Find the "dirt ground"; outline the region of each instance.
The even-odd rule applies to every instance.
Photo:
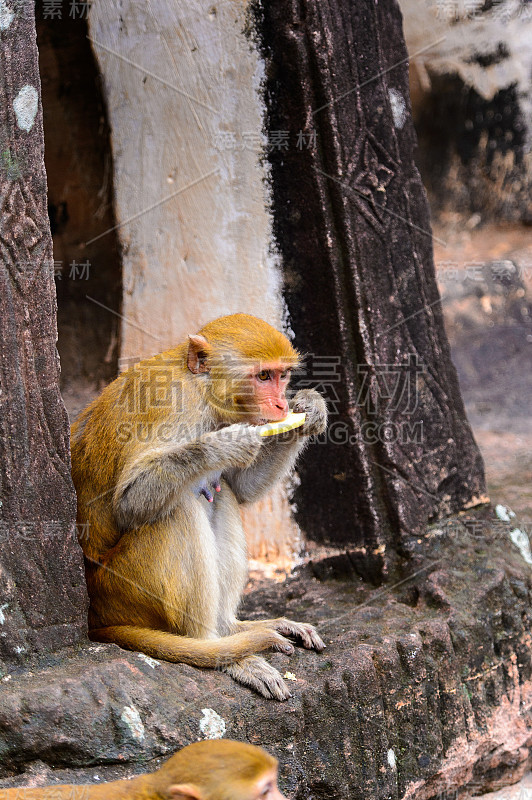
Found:
[[[532,525],[532,229],[524,226],[482,226],[477,218],[466,219],[449,215],[434,225],[436,266],[446,325],[468,415],[485,462],[489,493],[494,503],[502,503],[513,509],[527,527]]]

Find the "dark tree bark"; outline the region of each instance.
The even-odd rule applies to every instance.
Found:
[[[70,476],[67,417],[58,388],[59,365],[56,347],[56,307],[51,240],[46,204],[47,189],[43,158],[44,144],[33,2],[4,3],[1,14],[0,84],[3,101],[0,107],[1,162],[0,169],[1,225],[0,231],[1,275],[0,312],[2,321],[1,354],[0,476],[1,484],[0,563],[0,670],[78,641],[83,637],[86,625],[86,594],[81,551],[75,539],[75,495]]]
[[[395,0],[291,0],[272,0],[257,9],[257,27],[268,65],[266,86],[275,232],[285,269],[287,302],[298,344],[309,354],[310,382],[320,382],[320,367],[332,410],[328,442],[314,448],[301,465],[302,485],[296,496],[300,523],[311,539],[348,546],[355,564],[365,576],[382,577],[395,553],[407,554],[418,547],[428,521],[478,502],[484,491],[483,464],[466,418],[444,328],[441,304],[435,278],[427,198],[413,159],[415,139],[410,110],[407,57],[399,8]]]

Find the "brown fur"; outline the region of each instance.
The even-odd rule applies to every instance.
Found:
[[[72,473],[78,496],[78,520],[90,599],[89,626],[91,638],[147,653],[155,657],[205,667],[223,667],[234,678],[269,697],[285,699],[289,694],[285,683],[265,661],[252,654],[273,648],[290,654],[294,649],[286,637],[300,639],[304,646],[320,650],[324,646],[312,626],[281,619],[252,623],[238,623],[235,615],[247,577],[247,557],[238,504],[256,500],[290,470],[309,435],[324,431],[327,413],[321,396],[310,389],[295,396],[293,409],[308,412],[305,426],[285,436],[262,439],[253,425],[245,424],[251,410],[257,407],[251,374],[265,363],[283,368],[297,364],[298,355],[286,338],[262,320],[241,314],[214,320],[188,342],[139,364],[115,380],[84,410],[72,428]],[[209,504],[199,491],[213,475],[221,477],[221,492]]]

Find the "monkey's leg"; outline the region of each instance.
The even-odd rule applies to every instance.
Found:
[[[225,667],[224,671],[237,682],[254,690],[268,699],[283,701],[292,696],[280,673],[263,658],[256,656],[250,656]]]
[[[163,631],[195,639],[218,638],[217,618],[220,594],[217,553],[214,533],[198,499],[190,493],[175,507],[173,516],[124,534],[113,548],[95,559],[86,553],[88,563],[87,580],[90,599],[89,626],[91,630],[122,626]]]
[[[220,637],[217,625],[221,597],[226,588],[220,583],[219,556],[215,533],[204,510],[205,503],[190,492],[182,497],[171,518],[124,534],[115,548],[97,565],[93,563],[88,584],[91,601],[90,638],[95,641],[112,642],[125,648],[142,652],[153,657],[200,667],[222,667],[256,653],[273,648],[289,654],[293,653],[293,645],[279,633],[267,628],[238,632],[226,631],[232,635]]]
[[[200,667],[224,666],[252,654],[273,648],[289,654],[293,652],[293,644],[272,629],[236,632],[229,636],[219,636],[217,626],[220,601],[224,588],[219,582],[218,555],[215,534],[198,499],[190,493],[176,509],[171,519],[125,534],[118,545],[99,567],[94,566],[88,583],[91,600],[90,638],[97,641],[113,642],[125,648],[143,652],[153,657]]]
[[[219,584],[218,630],[221,635],[228,635],[237,632],[233,624],[236,618],[236,613],[247,581],[248,571],[248,561],[246,541],[239,508],[233,493],[227,483],[223,479],[221,491],[215,499],[211,522],[217,551]]]

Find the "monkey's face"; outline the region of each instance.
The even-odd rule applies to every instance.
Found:
[[[290,367],[280,361],[270,362],[247,362],[245,373],[242,369],[242,360],[231,369],[225,359],[222,369],[217,363],[210,368],[208,379],[210,383],[208,395],[209,402],[223,420],[229,422],[241,422],[256,425],[282,420],[287,416],[289,409],[286,392],[290,379]]]
[[[186,353],[187,368],[202,384],[208,405],[221,423],[242,422],[255,425],[283,420],[287,416],[289,409],[285,394],[289,381],[291,369],[297,368],[300,360],[299,354],[284,335],[262,320],[245,314],[235,314],[215,320],[203,327],[200,333],[189,335]]]
[[[233,387],[233,391],[228,399],[232,408],[236,413],[240,420],[249,424],[258,425],[283,419],[287,416],[289,409],[286,393],[290,378],[290,371],[282,364],[276,363],[255,364],[247,375],[235,381]]]
[[[289,409],[286,393],[290,378],[290,371],[281,364],[262,364],[260,369],[254,371],[249,378],[252,387],[254,398],[253,410],[249,413],[258,415],[255,422],[259,424],[282,420],[287,416]]]
[[[285,796],[279,791],[277,783],[277,768],[275,768],[261,776],[257,782],[253,792],[250,796],[250,800],[286,800]]]

